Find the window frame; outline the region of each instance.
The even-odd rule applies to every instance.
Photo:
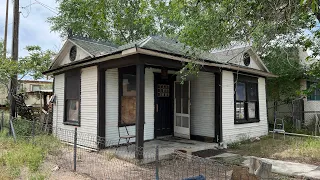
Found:
[[[81,70],[79,69],[72,69],[74,70],[70,70],[65,73],[64,82],[64,115],[63,124],[68,125],[76,126],[80,127],[81,123],[81,110],[80,112],[81,106]],[[68,120],[68,112],[67,101],[69,100],[78,100],[79,104],[78,109],[78,120],[76,121],[72,120]],[[76,94],[76,98],[69,98],[67,97],[68,85],[67,81],[68,77],[76,77],[77,85],[79,89],[78,88],[78,93]]]
[[[244,75],[234,74],[234,124],[238,124],[251,123],[260,122],[260,118],[259,101],[259,95],[258,82],[258,78],[256,77],[246,76]],[[237,100],[236,98],[237,92],[236,94],[237,87],[237,83],[244,83],[245,85],[245,100]],[[244,118],[242,119],[238,119],[236,109],[237,111],[237,102],[241,102],[244,103]],[[255,118],[249,118],[248,105],[249,102],[254,102],[255,104]],[[248,87],[252,86],[253,84],[256,88],[256,92],[257,96],[256,100],[250,100],[249,97],[249,92],[250,92]]]
[[[118,127],[133,126],[137,125],[136,124],[136,122],[134,123],[126,124],[121,121],[121,109],[122,105],[121,102],[121,98],[123,95],[123,75],[126,74],[134,75],[136,78],[136,66],[130,66],[128,67],[118,68],[118,78],[119,76],[118,83],[119,88],[118,105]],[[137,89],[137,85],[136,83],[136,87]]]
[[[31,92],[37,92],[32,88],[37,87],[39,87],[39,90],[37,91],[41,91],[41,85],[39,84],[31,84]]]
[[[316,88],[312,93],[312,94],[307,95],[307,101],[320,101],[320,88],[316,87]],[[309,89],[311,85],[317,83],[317,82],[309,80],[306,81],[307,89]],[[311,98],[312,97],[314,98]]]

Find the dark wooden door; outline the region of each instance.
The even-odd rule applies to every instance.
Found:
[[[164,136],[173,134],[173,108],[174,104],[173,99],[173,89],[174,85],[175,77],[174,75],[168,75],[168,77],[162,77],[160,73],[155,73],[154,76],[154,82],[155,110],[155,122],[154,126],[155,130],[155,137]]]

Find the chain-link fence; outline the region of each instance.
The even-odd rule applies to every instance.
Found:
[[[176,151],[165,156],[161,156],[163,151],[168,151],[168,149],[156,146],[147,149],[139,148],[133,144],[113,145],[118,143],[116,142],[102,138],[98,138],[91,134],[79,132],[76,130],[69,130],[58,128],[57,131],[58,136],[65,142],[65,145],[61,146],[56,156],[53,156],[54,160],[59,166],[85,174],[98,179],[171,179],[182,179],[199,176],[208,179],[228,179],[228,167],[213,160],[199,157],[188,154],[184,152]],[[90,147],[99,147],[102,143],[106,148],[98,151],[98,150]],[[141,159],[135,159],[137,152],[144,157]],[[75,142],[78,146],[73,146]]]
[[[1,130],[7,129],[18,141],[22,139],[37,146],[39,145],[53,146],[47,156],[47,160],[57,165],[57,167],[70,171],[74,171],[86,175],[95,179],[113,179],[117,180],[134,179],[182,179],[194,177],[209,179],[227,179],[231,176],[230,167],[224,165],[216,161],[191,155],[184,152],[176,151],[168,154],[164,153],[173,150],[156,146],[145,148],[140,148],[132,144],[122,144],[118,145],[118,142],[100,137],[98,137],[94,134],[79,132],[76,127],[67,129],[51,127],[38,121],[31,121],[20,119],[9,119],[8,117],[0,118],[0,124]],[[42,139],[44,136],[52,142],[46,142]],[[143,157],[142,159],[136,159],[137,153]],[[98,147],[106,147],[101,149]]]
[[[234,166],[230,164],[226,164],[209,157],[205,158],[190,154],[183,150],[177,151],[164,147],[155,146],[146,148],[140,148],[133,144],[122,144],[118,145],[119,142],[100,137],[94,134],[86,133],[79,131],[76,127],[61,128],[51,127],[40,122],[20,119],[13,119],[11,127],[9,118],[4,118],[2,129],[8,129],[12,128],[14,132],[10,133],[16,135],[17,140],[23,139],[30,143],[32,143],[36,146],[51,146],[50,152],[46,153],[47,161],[54,163],[58,170],[60,167],[64,171],[73,171],[90,177],[96,179],[113,179],[117,180],[132,179],[170,179],[174,180],[179,179],[186,179],[190,178],[211,180],[212,179],[230,179],[232,175],[238,179],[246,179],[254,177],[254,175],[248,174],[243,174],[242,171],[237,175],[232,171]],[[143,159],[136,159],[141,155]],[[105,147],[102,149],[98,148]]]

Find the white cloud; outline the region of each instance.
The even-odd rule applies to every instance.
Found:
[[[49,49],[54,51],[58,51],[60,49],[62,41],[58,34],[50,31],[50,23],[46,22],[48,17],[51,17],[55,15],[54,13],[41,5],[36,3],[31,6],[31,8],[20,8],[21,15],[20,16],[19,39],[19,57],[27,55],[27,51],[23,48],[28,45],[38,45],[42,47],[42,49]],[[12,20],[13,4],[11,0],[9,2],[9,12],[8,41],[7,48],[9,52],[11,50],[12,34]],[[5,11],[5,5],[6,1],[0,1],[0,39],[4,39],[4,33]],[[47,5],[52,8],[56,8],[57,6],[56,0],[46,0],[45,2],[42,0],[38,0],[38,1]],[[24,7],[32,3],[37,2],[34,0],[25,0],[20,2],[20,7]]]

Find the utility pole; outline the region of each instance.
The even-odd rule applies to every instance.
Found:
[[[13,19],[13,30],[12,35],[13,33],[12,50],[12,61],[18,61],[18,50],[19,32],[19,20],[20,16],[19,9],[19,0],[14,0]],[[16,117],[16,105],[15,98],[12,96],[16,95],[17,87],[17,75],[14,75],[11,79],[9,96],[10,98],[10,113],[11,117]]]
[[[8,22],[8,14],[9,0],[7,0],[6,3],[6,11],[5,24],[4,39],[4,50],[3,48],[4,52],[4,59],[6,59],[7,44],[7,36]]]

